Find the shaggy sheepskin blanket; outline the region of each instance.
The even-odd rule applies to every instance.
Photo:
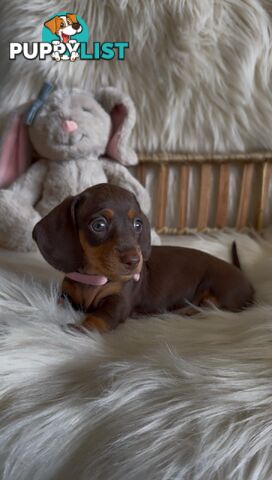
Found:
[[[44,79],[87,88],[96,88],[102,85],[114,85],[122,88],[131,95],[137,108],[138,120],[133,142],[141,150],[233,151],[272,148],[271,124],[272,120],[271,58],[272,32],[272,8],[270,0],[108,0],[104,3],[99,0],[34,0],[27,2],[20,0],[1,0],[1,24],[0,35],[1,53],[0,106],[4,114],[35,94]],[[40,42],[43,23],[52,15],[62,11],[79,14],[89,26],[89,52],[94,41],[106,42],[129,41],[125,61],[99,61],[53,62],[50,57],[47,61],[18,59],[9,61],[9,42]]]
[[[203,311],[194,317],[187,318],[169,314],[128,321],[111,334],[90,333],[86,335],[66,332],[65,324],[81,319],[68,305],[61,307],[56,304],[58,275],[37,256],[0,252],[0,429],[0,476],[2,480],[189,480],[267,480],[272,478],[272,406],[272,244],[271,237],[265,241],[235,234],[243,267],[255,286],[257,303],[251,308],[239,314],[212,310]],[[190,245],[228,259],[232,236],[221,234],[210,239],[202,237],[175,239],[178,244]]]

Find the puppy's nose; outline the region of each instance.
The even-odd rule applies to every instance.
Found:
[[[76,30],[78,30],[80,28],[80,24],[76,22],[72,24],[72,27]]]
[[[69,133],[74,131],[77,130],[78,126],[79,125],[75,122],[71,120],[64,120],[62,123],[62,128],[65,132],[69,132]]]
[[[138,254],[134,251],[125,251],[127,252],[120,253],[119,256],[121,263],[130,268],[134,268],[139,264],[140,260],[140,258]]]

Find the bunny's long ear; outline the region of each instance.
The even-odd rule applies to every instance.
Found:
[[[138,163],[137,155],[136,154],[129,144],[130,136],[136,120],[136,113],[134,105],[130,97],[113,87],[106,87],[99,90],[96,95],[96,98],[102,107],[108,112],[111,117],[112,124],[112,128],[105,154],[111,158],[119,162],[124,165],[134,165]]]
[[[24,115],[21,110],[14,112],[8,120],[0,141],[0,188],[6,187],[10,184],[26,170],[31,161],[31,151],[32,151],[27,128],[24,122]]]

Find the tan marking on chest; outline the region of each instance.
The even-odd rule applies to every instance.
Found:
[[[103,298],[119,293],[121,289],[121,282],[110,282],[103,286],[92,286],[81,284],[72,280],[65,278],[62,284],[62,292],[68,295],[75,304],[79,306],[84,310],[86,310],[92,306],[96,309]]]
[[[97,293],[93,300],[93,304],[96,309],[98,305],[101,300],[109,296],[115,295],[119,293],[121,289],[121,283],[119,282],[109,282],[109,283],[102,287],[100,287],[100,289]]]

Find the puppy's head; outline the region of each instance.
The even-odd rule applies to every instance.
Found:
[[[79,23],[75,14],[67,14],[62,16],[56,16],[49,20],[44,23],[45,27],[47,27],[51,32],[51,33],[59,35],[61,37],[62,41],[67,42],[71,36],[82,31],[82,27]]]
[[[123,188],[107,184],[101,184],[90,188],[75,197],[69,197],[53,210],[36,225],[33,231],[33,237],[45,259],[55,268],[66,273],[77,271],[85,273],[104,275],[111,280],[127,280],[135,274],[140,272],[144,261],[148,259],[151,250],[150,241],[150,228],[148,220],[142,212],[134,195]]]

